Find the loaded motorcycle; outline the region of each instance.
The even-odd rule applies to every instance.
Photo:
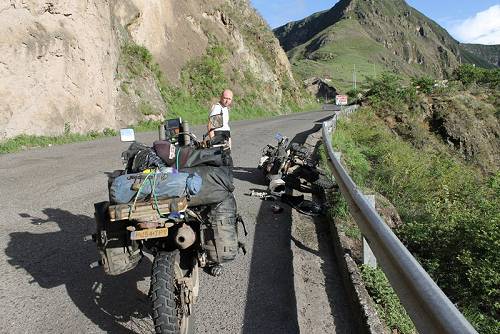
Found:
[[[262,171],[269,182],[269,189],[272,194],[279,195],[283,193],[286,187],[293,188],[303,192],[310,192],[317,193],[327,189],[332,189],[334,185],[333,181],[329,178],[327,173],[320,168],[317,161],[311,158],[311,152],[303,145],[296,143],[290,143],[287,137],[277,133],[274,138],[278,141],[276,146],[268,144],[263,148],[261,157],[258,166]]]
[[[209,140],[199,141],[189,130],[188,123],[176,118],[167,122],[159,129],[160,139],[151,147],[135,142],[135,136],[132,129],[121,129],[121,140],[133,142],[122,154],[124,169],[113,172],[108,178],[109,201],[94,204],[95,209],[96,233],[88,238],[96,242],[100,259],[90,267],[102,266],[106,274],[119,275],[136,267],[146,251],[154,256],[149,295],[152,305],[152,316],[156,333],[187,333],[193,331],[193,306],[198,296],[200,268],[205,267],[214,275],[220,274],[220,264],[234,259],[239,248],[245,248],[238,241],[238,222],[244,226],[242,219],[236,212],[236,203],[233,192],[230,150],[225,143],[212,147]]]

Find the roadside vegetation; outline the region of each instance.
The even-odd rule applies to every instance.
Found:
[[[180,116],[194,124],[201,124],[206,123],[207,111],[211,104],[217,102],[218,97],[223,89],[236,85],[240,87],[241,93],[235,95],[231,111],[231,120],[238,120],[268,117],[285,113],[311,110],[318,107],[316,103],[297,104],[297,96],[293,96],[289,81],[283,79],[282,84],[283,96],[280,107],[275,101],[269,101],[269,97],[264,93],[268,87],[249,70],[243,71],[243,75],[233,72],[228,75],[224,70],[224,65],[227,60],[230,51],[213,39],[209,44],[206,54],[199,58],[191,61],[183,68],[181,75],[181,85],[177,87],[171,87],[163,84],[161,90],[169,109],[169,117]]]
[[[341,21],[321,33],[335,39],[335,43],[322,43],[316,38],[305,44],[298,47],[289,53],[289,57],[293,67],[294,72],[304,79],[311,77],[312,74],[322,77],[330,78],[332,75],[335,88],[340,91],[347,91],[353,87],[353,74],[357,72],[357,83],[359,84],[365,81],[365,77],[374,75],[383,71],[386,67],[380,61],[373,61],[379,57],[386,55],[387,51],[383,46],[371,39],[364,33],[362,33],[362,28],[358,21],[354,19],[346,19]],[[328,40],[327,36],[322,38]]]
[[[77,142],[93,140],[104,137],[115,136],[117,135],[117,131],[110,129],[106,129],[101,132],[92,131],[85,134],[74,133],[70,132],[69,126],[66,126],[63,134],[56,136],[46,136],[24,135],[20,135],[0,143],[0,154],[11,153],[32,148],[48,147],[48,146],[72,143]]]
[[[417,333],[416,329],[401,303],[399,299],[382,270],[379,268],[374,268],[367,265],[361,265],[361,273],[365,286],[375,303],[378,313],[387,326],[391,329],[392,333],[409,334],[415,334]]]
[[[450,129],[444,134],[444,128],[459,116],[468,115],[467,121],[481,123],[483,133],[493,133],[487,139],[494,142],[498,136],[498,90],[500,71],[478,69],[465,64],[455,71],[454,80],[441,85],[429,78],[415,78],[405,86],[399,77],[386,73],[375,79],[370,79],[365,89],[362,108],[355,114],[339,122],[333,139],[334,145],[340,151],[354,181],[362,188],[371,190],[383,195],[396,207],[403,223],[395,232],[435,281],[458,307],[480,333],[498,333],[500,329],[500,213],[500,171],[497,160],[467,151],[466,146],[477,147],[484,142],[467,127],[470,138],[460,135],[458,145]],[[362,269],[368,288],[382,310],[384,319],[396,319],[388,322],[391,328],[403,333],[412,333],[411,328],[404,326],[399,308],[391,306],[393,298],[379,273],[366,269]],[[345,222],[345,230],[355,237],[355,228]],[[341,201],[337,213],[340,217],[346,210]],[[445,117],[438,127],[433,121],[440,115]],[[430,100],[434,106],[430,109],[425,106]],[[494,149],[491,154],[499,156]],[[460,103],[468,107],[460,108]]]

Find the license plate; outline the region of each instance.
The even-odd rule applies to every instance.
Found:
[[[131,232],[131,240],[138,240],[154,238],[166,237],[168,234],[168,228],[157,228],[155,229],[145,229]]]

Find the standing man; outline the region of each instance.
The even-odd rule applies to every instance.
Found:
[[[225,89],[221,94],[219,102],[213,105],[212,105],[209,117],[208,126],[208,132],[213,144],[220,144],[225,142],[223,141],[227,141],[229,145],[229,148],[231,148],[231,140],[229,122],[229,108],[232,102],[233,94],[231,90]]]

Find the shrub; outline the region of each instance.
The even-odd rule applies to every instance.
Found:
[[[142,115],[147,116],[157,114],[153,107],[149,102],[141,100],[139,104],[139,111]]]
[[[470,64],[463,64],[458,67],[453,73],[453,77],[460,82],[466,86],[470,86],[472,84],[482,84],[488,86],[492,88],[498,88],[500,84],[500,69],[494,69],[490,70],[477,67]]]
[[[64,124],[64,129],[63,133],[66,137],[67,136],[71,133],[71,127],[70,123],[66,122]]]
[[[427,94],[431,94],[434,89],[435,80],[429,77],[413,77],[411,80],[413,87],[414,87],[421,92]]]
[[[367,77],[365,87],[368,90],[367,97],[370,103],[377,109],[386,109],[391,111],[398,110],[405,108],[405,104],[413,103],[415,101],[416,91],[413,86],[405,87],[402,86],[402,78],[390,72],[384,72],[378,78]]]
[[[110,128],[105,128],[103,131],[103,135],[106,136],[117,136],[118,134],[119,133],[115,130]]]
[[[121,60],[132,76],[143,76],[146,69],[151,69],[156,67],[156,64],[154,63],[152,54],[150,53],[148,49],[142,46],[129,42],[122,45],[121,50]]]
[[[223,89],[226,88],[228,83],[223,68],[224,62],[227,56],[227,52],[222,45],[215,42],[213,42],[214,44],[209,47],[206,54],[200,58],[190,61],[187,66],[183,69],[181,76],[183,85],[187,88],[188,92],[198,101],[209,101],[214,97],[218,96]]]
[[[469,64],[465,64],[460,66],[453,72],[453,74],[454,78],[459,81],[460,81],[465,85],[469,85],[473,83],[477,82],[481,75],[481,70],[477,69],[473,65]]]
[[[348,95],[349,99],[349,103],[355,103],[359,100],[362,95],[362,94],[361,90],[352,88],[354,89],[348,90],[346,94]]]

